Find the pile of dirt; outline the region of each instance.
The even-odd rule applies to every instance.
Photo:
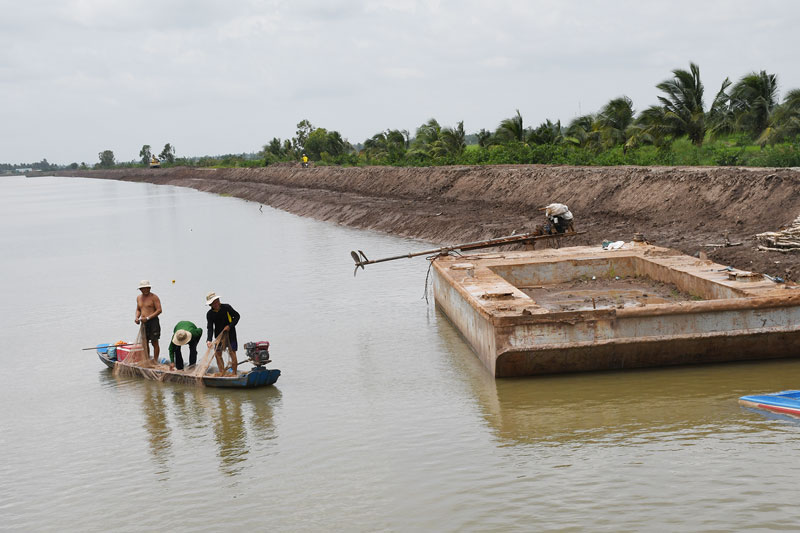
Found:
[[[570,239],[565,245],[597,244],[605,240],[630,240],[635,232],[641,232],[650,243],[674,248],[691,255],[705,254],[714,262],[792,279],[800,277],[800,256],[758,250],[754,235],[787,226],[800,214],[799,169],[719,167],[581,167],[532,165],[464,166],[414,168],[382,167],[346,168],[284,165],[246,169],[198,169],[181,167],[161,169],[124,169],[85,171],[63,171],[56,174],[176,185],[239,197],[298,214],[353,227],[423,239],[443,245],[505,235],[529,230],[544,220],[539,208],[554,201],[567,204],[575,217],[576,229],[587,233]],[[743,243],[739,246],[706,246],[727,242]]]

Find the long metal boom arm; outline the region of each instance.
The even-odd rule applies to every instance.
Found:
[[[586,232],[568,232],[566,233],[547,235],[537,235],[530,233],[512,235],[491,239],[441,247],[439,248],[378,259],[373,260],[369,260],[362,250],[351,251],[351,256],[354,260],[357,272],[358,267],[364,268],[365,265],[383,262],[405,258],[410,258],[423,255],[444,254],[454,251],[463,251],[498,246],[506,244],[547,239],[577,235]]]

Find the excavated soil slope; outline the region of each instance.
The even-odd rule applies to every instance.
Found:
[[[576,218],[576,229],[587,233],[566,241],[564,245],[597,244],[604,240],[630,240],[635,232],[641,232],[651,243],[674,248],[691,255],[704,251],[715,262],[793,279],[800,276],[800,255],[758,251],[753,235],[790,224],[800,212],[800,169],[765,169],[722,167],[574,167],[536,165],[466,166],[415,168],[379,167],[356,168],[316,167],[304,169],[292,164],[250,169],[126,169],[61,172],[57,174],[175,185],[240,197],[301,215],[345,225],[450,244],[526,231],[545,220],[538,208],[552,202],[567,203]],[[743,242],[742,246],[718,248],[704,246],[724,242],[726,233],[731,242]]]

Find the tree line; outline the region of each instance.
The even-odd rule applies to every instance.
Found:
[[[597,112],[575,117],[565,127],[560,120],[547,120],[534,127],[526,126],[520,111],[501,121],[493,131],[483,129],[468,136],[462,121],[451,127],[443,127],[434,117],[419,126],[412,136],[408,130],[388,129],[377,133],[356,147],[344,140],[338,132],[313,127],[308,120],[300,121],[295,138],[285,140],[274,139],[262,149],[264,164],[285,161],[296,161],[303,152],[313,161],[324,164],[420,166],[458,164],[526,164],[530,163],[592,165],[717,165],[800,166],[800,89],[791,89],[779,101],[777,75],[764,71],[748,73],[735,82],[724,80],[708,108],[704,104],[705,90],[697,63],[690,63],[688,69],[674,69],[671,76],[655,86],[659,90],[658,103],[636,113],[632,100],[624,95],[611,100]]]
[[[462,120],[453,127],[444,127],[434,117],[417,127],[413,135],[407,130],[386,128],[354,146],[337,131],[313,126],[308,119],[300,120],[294,137],[288,139],[272,138],[258,153],[176,158],[174,146],[168,143],[158,155],[163,165],[251,167],[299,161],[305,153],[314,164],[333,165],[387,165],[404,166],[506,164],[638,165],[709,165],[800,166],[800,89],[791,89],[779,100],[778,76],[764,71],[748,73],[735,82],[725,79],[707,108],[698,64],[690,63],[688,69],[674,69],[671,76],[655,86],[658,90],[657,103],[637,113],[631,99],[624,95],[612,99],[596,112],[576,117],[564,126],[561,121],[548,119],[536,126],[526,125],[520,112],[500,121],[495,129],[467,134]],[[95,167],[147,166],[154,155],[149,144],[139,151],[140,161],[117,163],[111,150],[100,151]]]

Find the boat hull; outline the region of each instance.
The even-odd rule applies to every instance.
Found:
[[[207,375],[200,378],[187,374],[183,371],[158,368],[139,367],[110,359],[107,354],[98,349],[98,357],[106,366],[122,375],[157,381],[201,385],[218,388],[257,388],[272,385],[277,381],[281,373],[279,369],[268,369],[264,367],[255,367],[247,372],[243,372],[235,376],[217,376]]]
[[[760,395],[750,395],[739,398],[739,403],[746,407],[764,410],[796,417],[800,417],[800,390],[789,390],[770,394]]]

